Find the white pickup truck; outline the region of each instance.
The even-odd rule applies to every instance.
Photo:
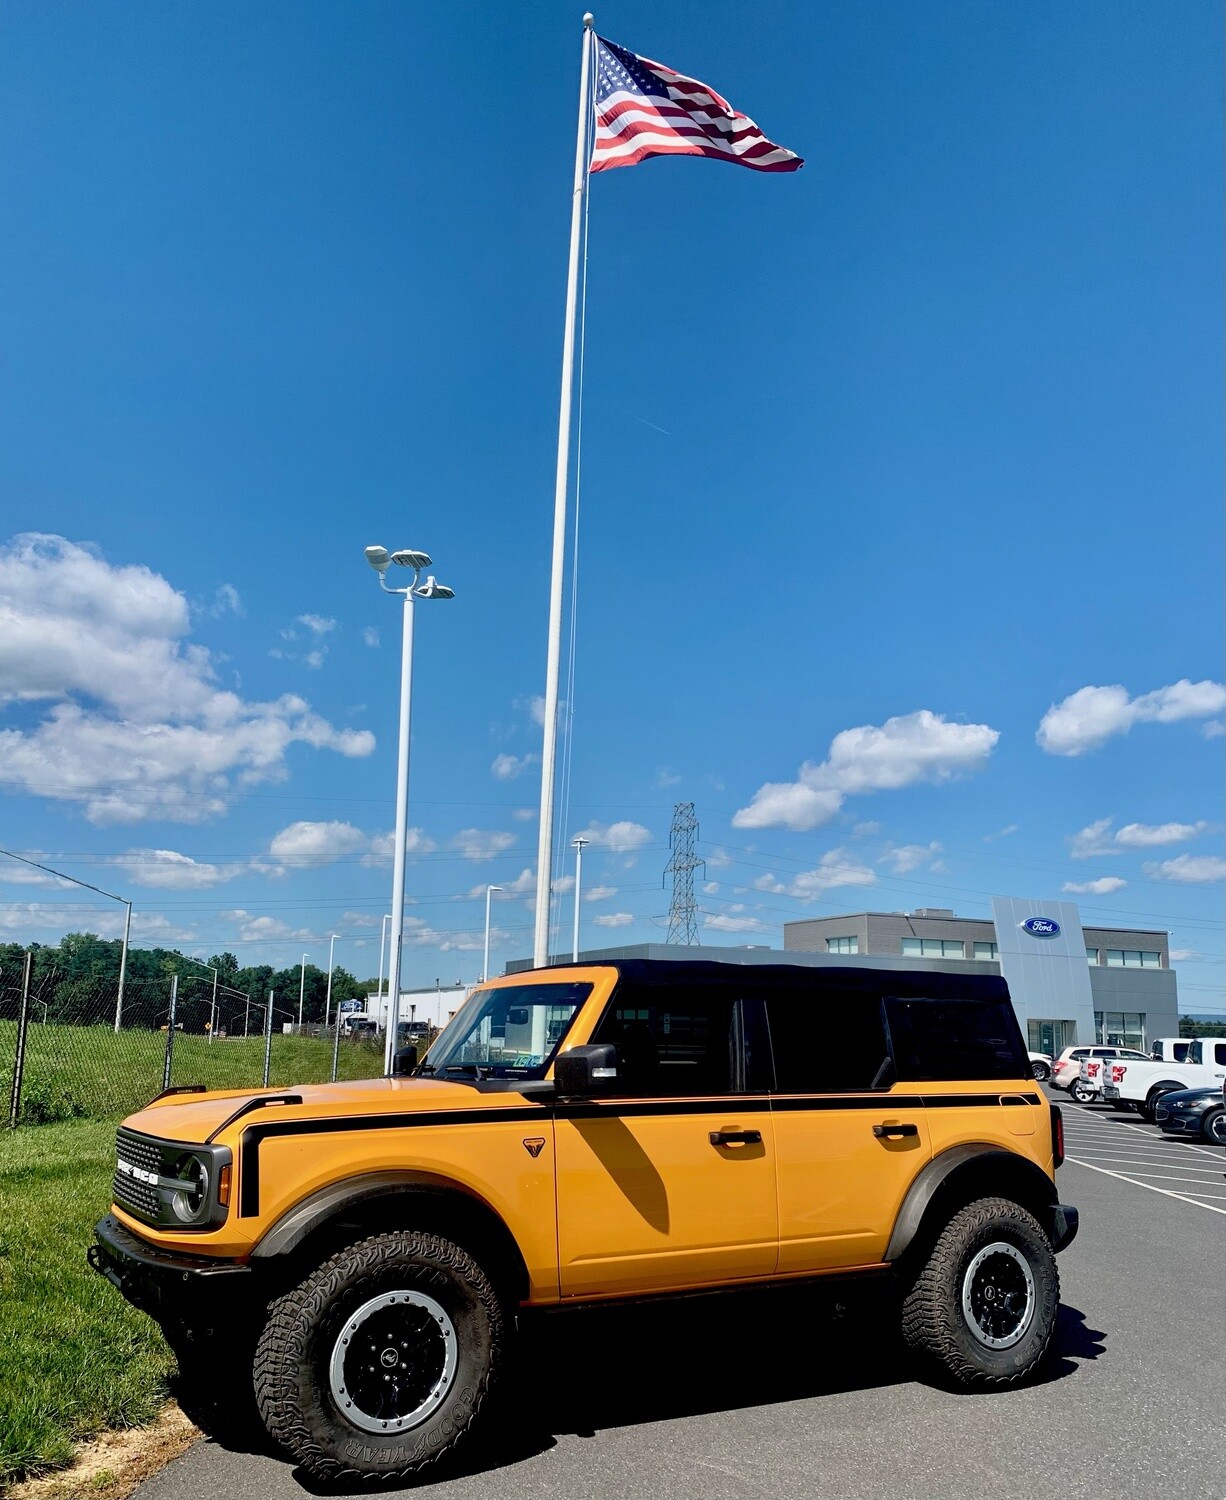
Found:
[[[1143,1118],[1152,1122],[1154,1105],[1163,1094],[1176,1090],[1221,1086],[1226,1078],[1226,1039],[1203,1038],[1190,1040],[1186,1062],[1160,1061],[1138,1062],[1122,1059],[1110,1062],[1106,1068],[1102,1089],[1103,1098],[1108,1102],[1132,1103]]]

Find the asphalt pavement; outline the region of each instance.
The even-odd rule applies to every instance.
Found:
[[[1040,1384],[1005,1394],[960,1396],[916,1380],[880,1307],[864,1302],[835,1307],[796,1288],[648,1307],[617,1307],[545,1317],[530,1331],[510,1430],[464,1472],[419,1487],[434,1500],[757,1500],[1015,1500],[1019,1494],[1059,1493],[1067,1500],[1126,1500],[1169,1493],[1176,1500],[1222,1500],[1226,1493],[1226,1434],[1221,1383],[1226,1329],[1226,1151],[1166,1139],[1133,1117],[1065,1104],[1069,1159],[1058,1175],[1062,1199],[1081,1209],[1081,1235],[1060,1258],[1062,1301],[1056,1356]],[[285,1459],[268,1451],[236,1451],[204,1439],[135,1492],[139,1500],[284,1500],[314,1493]]]

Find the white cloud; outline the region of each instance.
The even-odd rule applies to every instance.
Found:
[[[870,837],[879,835],[883,829],[879,821],[872,820],[855,823],[851,832],[853,837]]]
[[[591,902],[599,902],[609,899],[618,894],[618,888],[610,885],[595,885],[585,893],[584,899]]]
[[[1213,739],[1223,737],[1226,733],[1226,722],[1219,720],[1211,720],[1202,726],[1201,733],[1205,739]]]
[[[1211,826],[1208,822],[1201,820],[1193,824],[1171,822],[1161,825],[1128,824],[1120,828],[1115,835],[1116,844],[1128,847],[1150,847],[1180,843],[1194,838],[1210,830]]]
[[[74,883],[15,860],[0,859],[0,884],[27,885],[72,890]],[[42,863],[47,857],[41,850],[28,851],[28,857]]]
[[[112,860],[113,865],[125,872],[133,883],[149,888],[173,890],[195,890],[212,888],[245,873],[247,867],[241,863],[221,865],[201,862],[174,850],[146,848],[130,850]]]
[[[626,912],[616,912],[599,915],[592,919],[594,925],[609,928],[618,928],[632,924],[634,920],[633,914]]]
[[[241,618],[245,617],[246,611],[238,591],[232,584],[224,583],[216,589],[213,601],[206,611],[212,618],[220,618],[228,614]]]
[[[544,727],[545,701],[542,695],[522,695],[515,698],[512,702],[512,707],[519,711],[527,711],[532,722],[540,727]]]
[[[362,630],[362,638],[363,642],[367,647],[374,648],[378,647],[380,643],[380,634],[378,628],[367,626]]]
[[[519,807],[512,810],[512,816],[513,820],[521,822],[534,821],[538,815],[537,809],[529,807]]]
[[[1072,882],[1065,882],[1062,887],[1063,893],[1082,894],[1107,895],[1111,894],[1125,887],[1128,883],[1125,879],[1118,877],[1103,877],[1080,883]]]
[[[306,653],[302,660],[309,669],[321,669],[326,655],[326,648],[314,649]]]
[[[1112,854],[1121,849],[1152,848],[1189,841],[1212,829],[1213,825],[1203,820],[1192,823],[1180,823],[1172,822],[1160,825],[1128,824],[1115,831],[1111,832],[1112,818],[1106,817],[1098,820],[1082,829],[1069,839],[1071,857],[1075,859],[1089,858]]]
[[[942,847],[938,842],[933,841],[927,846],[915,844],[896,846],[887,846],[882,857],[895,875],[903,876],[925,865],[934,866]]]
[[[460,830],[454,841],[454,846],[468,859],[476,861],[488,860],[513,847],[516,842],[516,836],[512,833],[504,831],[487,831],[474,828]]]
[[[749,805],[735,813],[732,825],[743,828],[782,827],[805,832],[828,822],[840,810],[846,797],[902,788],[923,781],[938,782],[981,768],[999,739],[999,732],[986,725],[952,723],[927,709],[890,719],[882,726],[861,726],[840,732],[833,738],[825,762],[805,762],[793,783],[767,783],[759,789]]]
[[[1183,948],[1172,948],[1169,952],[1169,959],[1171,963],[1194,961],[1201,959],[1205,956],[1197,950]]]
[[[1143,866],[1144,874],[1152,880],[1191,884],[1212,883],[1226,878],[1226,858],[1214,856],[1194,856],[1187,853],[1159,863],[1148,863]]]
[[[240,939],[247,942],[292,939],[307,941],[313,940],[309,928],[294,929],[280,919],[266,915],[256,916],[241,908],[226,912],[226,917],[236,924]]]
[[[655,789],[664,790],[680,783],[683,777],[666,767],[662,767],[657,771],[652,784]]]
[[[495,779],[503,782],[515,779],[526,772],[535,764],[539,763],[539,756],[530,753],[520,757],[506,753],[500,753],[495,757],[490,769]]]
[[[645,826],[623,819],[608,825],[594,822],[577,836],[585,838],[593,845],[620,854],[631,853],[640,849],[651,841],[651,833]]]
[[[719,881],[709,881],[704,884],[703,889],[704,894],[712,895],[718,893],[721,888]]]
[[[773,931],[772,927],[756,918],[721,914],[712,914],[704,917],[703,926],[707,929],[735,933],[761,933]]]
[[[382,917],[365,912],[347,910],[342,913],[340,925],[344,927],[375,928],[381,926]]]
[[[809,901],[817,899],[828,890],[840,887],[874,885],[878,878],[874,870],[858,862],[842,848],[836,848],[823,855],[816,868],[799,873],[786,882],[771,874],[760,876],[753,882],[755,889],[788,896],[801,901]]]
[[[553,880],[551,889],[554,894],[567,894],[574,888],[575,880],[574,875],[563,875]]]
[[[160,576],[143,566],[112,566],[89,549],[56,536],[20,535],[0,551],[0,701],[45,705],[43,716],[33,727],[0,730],[0,777],[33,794],[81,805],[91,822],[111,824],[154,818],[197,823],[227,810],[235,787],[285,778],[285,753],[295,742],[353,757],[371,754],[375,738],[367,731],[337,730],[294,694],[268,702],[249,702],[217,686],[214,660],[204,647],[183,641],[190,627],[187,600]]]
[[[313,614],[304,614],[296,617],[296,623],[302,625],[316,636],[322,636],[330,633],[335,630],[337,623],[336,619]]]
[[[269,852],[276,859],[306,864],[324,863],[348,854],[370,852],[371,838],[352,824],[342,821],[298,821],[279,831],[270,841]]]
[[[1134,724],[1144,722],[1168,723],[1211,717],[1226,708],[1226,686],[1206,679],[1196,683],[1185,679],[1134,698],[1120,685],[1083,687],[1046,711],[1036,733],[1037,744],[1049,754],[1073,757],[1097,748],[1113,736],[1129,732]]]

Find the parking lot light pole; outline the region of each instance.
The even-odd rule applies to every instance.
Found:
[[[304,953],[301,960],[300,987],[300,995],[298,1017],[298,1027],[300,1033],[303,1025],[305,982],[305,968],[308,954]]]
[[[389,958],[389,998],[387,1028],[385,1040],[385,1072],[390,1074],[397,1036],[404,912],[405,869],[407,854],[407,827],[414,600],[451,599],[455,592],[430,576],[421,584],[421,572],[433,563],[428,553],[403,548],[393,553],[381,546],[368,546],[365,550],[367,561],[377,573],[382,591],[402,598],[402,642],[396,812],[394,838],[392,904]],[[387,568],[392,564],[412,570],[411,580],[405,588],[389,588],[386,579]]]
[[[501,893],[503,889],[496,885],[486,885],[485,908],[484,949],[483,966],[481,978],[483,984],[487,981],[489,976],[489,965],[491,926],[491,895],[496,892]]]
[[[575,851],[575,876],[572,961],[577,963],[579,954],[582,859],[583,850],[591,841],[580,834],[571,841]]]
[[[333,979],[335,934],[331,934],[329,948],[329,961],[325,1010],[325,1020],[324,1025],[326,1033],[330,1021]]]

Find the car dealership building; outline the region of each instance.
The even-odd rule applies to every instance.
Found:
[[[581,960],[591,962],[621,958],[703,959],[750,963],[787,963],[1004,975],[1029,1049],[1055,1055],[1066,1045],[1095,1042],[1147,1049],[1154,1038],[1179,1035],[1176,973],[1170,968],[1168,933],[1151,929],[1083,927],[1075,903],[992,897],[990,919],[960,917],[944,908],[923,908],[910,912],[857,912],[784,923],[784,951],[765,947],[684,947],[659,944],[630,945],[581,952]],[[508,973],[530,966],[522,961],[508,965]]]

